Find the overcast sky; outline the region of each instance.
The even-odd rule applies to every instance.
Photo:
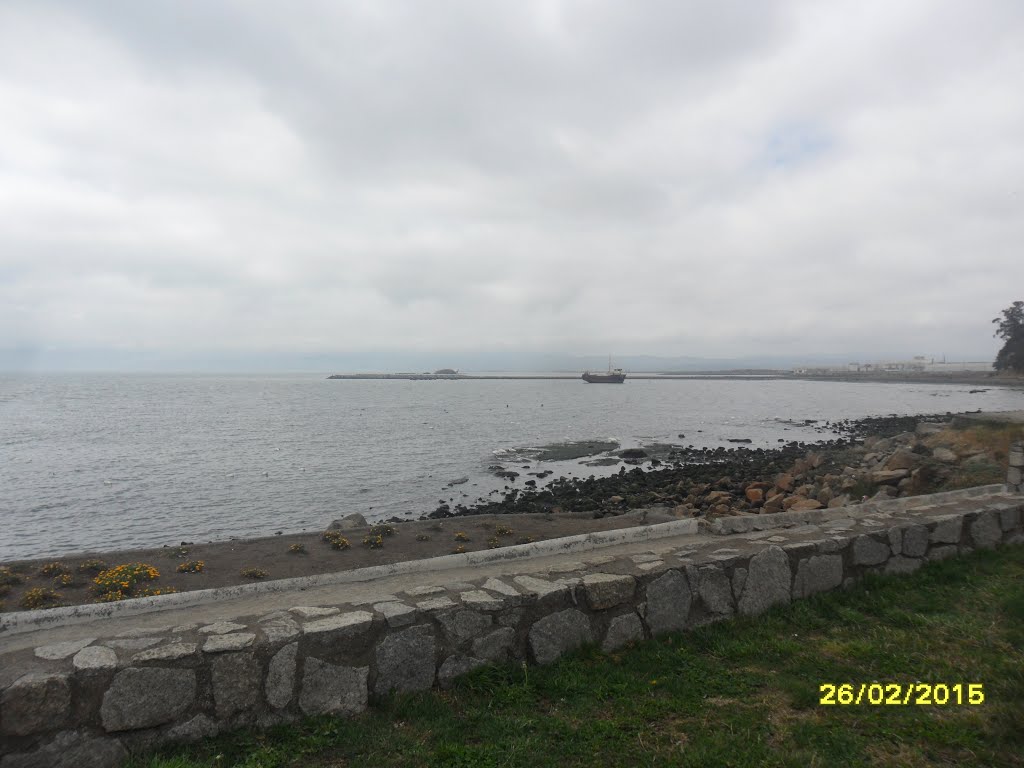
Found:
[[[1017,0],[648,1],[464,0],[335,2],[0,0],[0,349],[175,354],[325,355],[437,350],[452,359],[475,350],[722,356],[829,352],[897,358],[918,354],[989,358],[998,348],[990,320],[1024,292],[1024,4]]]

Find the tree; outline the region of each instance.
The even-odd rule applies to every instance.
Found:
[[[993,336],[1004,340],[1004,345],[997,355],[993,367],[998,371],[1012,371],[1024,374],[1024,301],[1017,301],[1002,311],[1002,316],[992,320],[999,327]]]

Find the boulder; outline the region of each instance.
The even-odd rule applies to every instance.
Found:
[[[993,549],[1001,541],[1002,533],[997,512],[989,511],[980,513],[977,519],[970,524],[970,534],[976,548]]]
[[[643,627],[639,617],[632,612],[613,618],[611,621],[601,646],[602,650],[606,652],[611,652],[629,643],[638,641],[643,639]]]
[[[516,632],[510,627],[502,627],[472,641],[472,653],[474,657],[480,658],[490,661],[503,661],[507,659],[512,650]]]
[[[334,521],[328,526],[329,530],[345,531],[355,529],[368,527],[368,523],[364,516],[359,513],[352,513]]]
[[[961,538],[963,525],[963,517],[956,516],[939,522],[932,531],[929,537],[929,542],[933,544],[958,544]]]
[[[366,709],[368,697],[367,681],[369,669],[365,667],[356,668],[333,665],[312,657],[307,657],[304,662],[304,671],[299,702],[300,709],[307,715],[328,714],[356,714]]]
[[[211,667],[212,684],[216,711],[219,719],[226,719],[237,713],[251,709],[259,704],[262,676],[260,666],[253,653],[232,653],[216,657],[212,660]]]
[[[802,501],[807,501],[802,497],[793,495],[785,498],[782,502],[782,508],[787,511],[791,509],[798,503]]]
[[[71,703],[71,690],[67,676],[55,674],[30,673],[20,677],[0,695],[0,728],[5,733],[20,736],[60,727],[67,718]]]
[[[748,569],[744,576],[742,591],[738,601],[738,612],[743,615],[758,615],[775,605],[790,602],[791,596],[792,575],[787,555],[780,547],[772,545],[751,558]]]
[[[923,525],[913,525],[903,530],[901,546],[902,554],[905,556],[917,558],[922,557],[926,554],[928,548],[929,538],[929,532]]]
[[[646,589],[647,607],[645,620],[653,636],[668,632],[685,630],[688,622],[692,598],[692,592],[686,575],[676,570],[670,570],[649,584]]]
[[[800,499],[797,497],[791,497],[799,499],[787,508],[792,511],[805,511],[821,509],[825,506],[821,502],[815,499],[806,498]]]
[[[775,486],[782,491],[791,492],[794,487],[794,481],[793,476],[787,473],[783,473],[775,479]]]
[[[269,665],[265,683],[265,696],[268,703],[273,709],[283,709],[291,703],[294,695],[294,689],[297,666],[297,656],[298,644],[294,642],[282,647],[271,659]]]
[[[455,679],[485,665],[486,661],[478,658],[456,654],[448,657],[438,670],[438,683],[441,688],[450,688]]]
[[[793,599],[805,598],[817,593],[831,590],[840,586],[843,579],[843,567],[841,554],[826,554],[812,557],[800,562],[793,585]]]
[[[124,669],[117,674],[103,698],[100,713],[103,726],[108,732],[114,732],[147,728],[173,721],[192,707],[196,697],[197,682],[196,673],[193,669],[176,669],[147,667]]]
[[[732,592],[729,580],[722,568],[715,565],[707,565],[698,569],[698,594],[707,611],[712,614],[725,616],[734,614],[734,606]]]
[[[582,589],[589,607],[593,610],[601,610],[610,608],[620,604],[632,598],[635,590],[635,580],[632,576],[601,573],[585,575],[582,580]]]
[[[895,470],[904,469],[911,470],[919,466],[921,462],[921,457],[912,451],[905,448],[899,448],[886,460],[883,466],[885,470]]]
[[[387,636],[377,645],[376,654],[377,677],[373,691],[380,696],[386,695],[393,690],[400,693],[430,689],[434,682],[435,670],[436,640],[429,626],[416,626]]]
[[[862,534],[853,541],[853,565],[878,565],[889,559],[891,552],[889,545],[878,541],[866,534]]]
[[[873,472],[870,475],[872,482],[881,485],[894,485],[905,478],[910,477],[910,471],[907,469],[893,469],[891,470],[881,470]]]
[[[437,614],[436,619],[441,626],[448,642],[453,646],[458,646],[480,635],[493,626],[493,618],[489,615],[466,609],[459,609]]]
[[[534,623],[529,632],[528,639],[529,647],[535,661],[542,665],[552,663],[565,653],[575,649],[594,640],[588,617],[578,610],[570,608],[547,616]]]

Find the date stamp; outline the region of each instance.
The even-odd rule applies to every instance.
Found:
[[[983,683],[890,683],[872,682],[859,684],[845,683],[824,683],[819,686],[819,705],[842,706],[870,705],[875,706],[935,706],[982,705],[985,700]]]

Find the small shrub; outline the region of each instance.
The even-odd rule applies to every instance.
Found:
[[[350,546],[350,542],[338,531],[327,530],[323,533],[321,537],[323,540],[329,543],[333,549],[338,550],[348,549]]]
[[[122,564],[101,572],[93,580],[94,590],[100,597],[104,601],[123,599],[130,596],[137,583],[144,581],[152,581],[159,578],[159,571],[152,565],[141,563]]]
[[[60,605],[63,597],[58,593],[52,590],[43,588],[34,588],[28,590],[22,597],[20,601],[21,607],[27,610],[31,610],[49,608],[55,607]]]
[[[242,577],[254,579],[258,580],[267,578],[268,574],[266,571],[258,568],[244,568],[239,572]]]
[[[57,576],[68,572],[67,567],[62,562],[56,561],[54,562],[47,563],[40,567],[39,571],[39,575],[47,577]]]
[[[293,543],[288,548],[288,552],[294,554],[308,554],[307,551],[302,543]]]
[[[97,574],[108,569],[108,564],[104,561],[100,559],[89,559],[79,564],[77,571],[84,573],[90,573]]]
[[[457,554],[461,554],[466,552],[467,551],[465,546],[461,544],[460,543],[453,551],[453,553]]]
[[[0,586],[15,586],[23,583],[24,579],[17,573],[7,566],[2,566],[0,569]]]
[[[11,590],[10,586],[6,584],[0,584],[0,596],[3,596],[9,594]]]
[[[54,587],[75,588],[82,586],[75,578],[74,574],[65,572],[59,575],[53,579],[53,583]]]
[[[976,461],[962,463],[943,486],[941,490],[958,490],[983,485],[999,483],[1004,480],[1005,472],[1002,467],[987,456]]]
[[[533,543],[535,540],[533,536],[523,536],[515,540],[517,544],[524,544]]]
[[[496,529],[496,535],[501,536],[509,536],[513,534],[513,530],[511,527],[504,525],[498,525]]]
[[[501,544],[499,540],[496,536],[488,539],[487,542],[488,548],[492,549],[501,547]]]
[[[415,537],[417,541],[423,542],[430,541],[431,538],[428,534],[420,533]]]
[[[471,541],[470,536],[469,538],[465,532],[459,531],[454,536],[455,540],[459,542],[467,542]]]
[[[370,536],[386,536],[390,537],[397,534],[397,528],[391,525],[375,525],[370,527],[368,532]]]
[[[380,549],[384,547],[383,535],[369,535],[363,538],[363,545],[371,549]]]
[[[175,570],[179,573],[200,573],[204,571],[205,567],[205,561],[197,560],[195,561],[186,561],[179,564]]]

